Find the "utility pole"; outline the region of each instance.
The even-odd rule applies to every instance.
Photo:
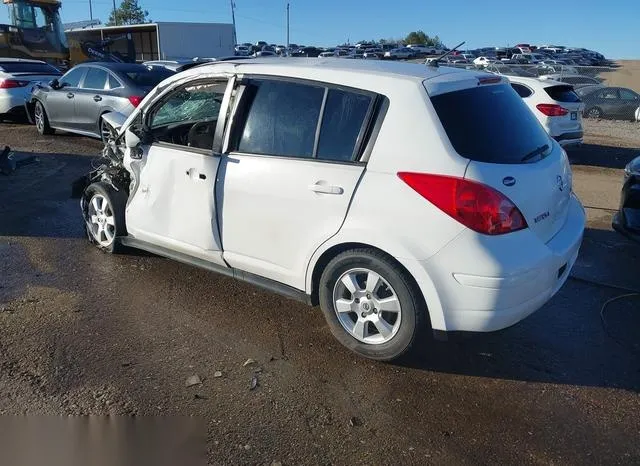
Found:
[[[91,21],[93,20],[92,7],[92,0],[89,0],[90,19]]]
[[[235,4],[234,0],[230,0],[232,17],[233,30],[233,34],[234,48],[236,44],[237,46],[237,35],[236,31],[235,12]]]
[[[286,36],[287,34],[286,43],[287,51],[290,52],[289,50],[290,38],[290,30],[289,26],[290,20],[289,22],[290,14],[290,6],[289,2],[287,2],[286,13]]]
[[[116,4],[115,0],[113,0],[113,9],[114,21],[116,26],[118,25],[117,12],[116,8]]]

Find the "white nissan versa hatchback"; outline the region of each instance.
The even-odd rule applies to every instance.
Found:
[[[572,190],[572,175],[565,151],[551,139],[506,79],[491,74],[413,64],[325,59],[274,59],[210,64],[196,67],[163,81],[126,120],[115,113],[105,116],[119,135],[104,148],[109,161],[76,185],[90,240],[102,249],[113,253],[125,246],[138,248],[254,283],[321,307],[333,335],[345,346],[370,359],[391,360],[404,354],[428,331],[495,331],[515,324],[545,304],[565,282],[576,259],[583,235],[586,214]]]

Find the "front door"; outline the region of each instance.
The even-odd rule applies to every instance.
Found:
[[[59,79],[60,87],[57,89],[50,89],[47,96],[46,109],[50,124],[55,127],[71,128],[75,119],[75,95],[86,72],[86,67],[77,67],[72,69]]]
[[[306,269],[312,254],[325,242],[339,231],[364,168],[358,161],[367,125],[373,112],[375,96],[355,90],[329,88],[323,85],[265,79],[249,80],[239,91],[240,98],[235,114],[228,147],[220,168],[217,195],[225,261],[233,267],[272,279],[299,289],[304,289]]]
[[[183,85],[171,91],[146,113],[147,123],[153,142],[141,147],[141,155],[129,150],[125,160],[137,180],[126,211],[126,221],[128,232],[134,238],[175,251],[223,265],[214,194],[220,156],[216,141],[221,141],[223,133],[220,128],[224,123],[232,87],[227,78],[217,80],[202,80]]]

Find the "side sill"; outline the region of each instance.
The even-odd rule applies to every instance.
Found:
[[[161,256],[210,271],[232,277],[286,297],[306,304],[311,306],[311,297],[304,292],[276,281],[231,267],[227,267],[216,264],[159,246],[135,239],[128,236],[117,238],[118,242],[124,246],[140,249]]]

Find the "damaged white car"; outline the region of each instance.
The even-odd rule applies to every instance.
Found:
[[[334,337],[351,350],[373,359],[392,360],[406,353],[431,330],[437,333],[451,331],[494,331],[514,324],[544,305],[564,284],[576,259],[584,230],[585,213],[571,189],[571,170],[564,150],[552,140],[504,78],[480,72],[397,63],[322,59],[295,59],[219,63],[199,66],[170,78],[149,94],[129,118],[110,113],[104,118],[116,131],[104,150],[107,163],[75,185],[91,242],[109,253],[131,246],[250,282],[321,307]],[[500,118],[489,117],[491,109],[510,115],[508,132]]]

